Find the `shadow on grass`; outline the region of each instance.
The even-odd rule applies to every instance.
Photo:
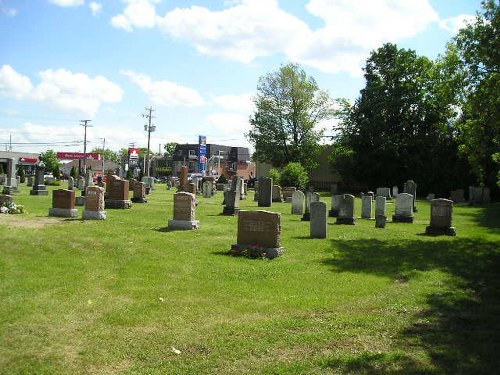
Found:
[[[335,272],[363,272],[389,277],[397,281],[409,281],[422,271],[441,270],[451,275],[439,292],[427,297],[426,307],[413,321],[411,326],[399,334],[399,349],[403,351],[407,348],[417,348],[426,352],[434,368],[428,367],[405,354],[387,359],[391,354],[363,354],[341,358],[330,359],[324,365],[330,368],[340,368],[349,373],[368,374],[495,374],[500,372],[500,241],[488,241],[478,238],[448,238],[433,238],[408,240],[399,242],[361,239],[357,240],[334,240],[334,257],[323,262]]]

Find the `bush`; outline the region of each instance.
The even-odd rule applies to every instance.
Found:
[[[226,184],[228,183],[227,177],[226,176],[222,174],[223,175],[220,175],[217,181],[217,183]]]
[[[283,187],[295,187],[298,189],[305,189],[309,181],[308,173],[303,166],[299,163],[295,162],[291,162],[285,166],[281,174],[281,183]]]
[[[20,183],[24,183],[26,180],[26,178],[24,168],[21,164],[18,169],[17,174],[18,175],[20,179]]]
[[[281,183],[281,174],[278,169],[272,168],[274,169],[270,169],[267,176],[273,179],[273,184],[276,185],[280,185]]]

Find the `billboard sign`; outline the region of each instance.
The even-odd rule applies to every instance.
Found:
[[[198,170],[200,173],[205,171],[206,160],[206,136],[199,135],[199,139],[198,166]]]
[[[99,160],[101,160],[101,155],[98,153],[85,153],[87,154],[76,152],[57,152],[56,155],[58,159],[72,160],[79,159],[85,159],[85,155],[86,155],[86,159]]]

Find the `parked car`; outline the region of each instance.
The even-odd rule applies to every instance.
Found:
[[[194,181],[192,180],[196,177],[201,177],[199,178],[203,177],[203,174],[201,173],[191,173],[188,177],[188,181]]]

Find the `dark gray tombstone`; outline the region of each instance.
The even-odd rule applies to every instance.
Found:
[[[375,218],[375,227],[378,228],[385,228],[387,219],[388,218],[384,215],[376,215]]]
[[[459,189],[451,191],[450,198],[454,203],[462,203],[466,201],[465,198],[465,193],[464,189]]]
[[[305,208],[304,213],[301,219],[303,221],[310,221],[310,204],[313,202],[319,201],[320,197],[318,193],[313,192],[312,190],[308,190],[305,195]]]
[[[407,193],[400,193],[396,198],[396,211],[392,218],[392,222],[409,223],[414,223],[413,208],[413,204],[414,200],[412,195]]]
[[[258,206],[261,207],[271,207],[272,203],[272,190],[273,182],[272,178],[266,177],[261,177],[259,178],[258,189],[259,189],[258,194]]]
[[[361,207],[361,218],[367,219],[371,219],[373,214],[372,212],[373,210],[373,196],[371,195],[363,195],[361,199],[362,206]]]
[[[68,190],[72,190],[74,189],[75,181],[73,177],[71,176],[69,176],[68,179]]]
[[[332,217],[338,217],[338,215],[340,208],[340,204],[342,200],[342,195],[335,194],[337,195],[331,195],[331,208],[329,212],[329,216]]]
[[[431,202],[431,214],[430,225],[426,227],[426,234],[431,235],[443,235],[456,236],[456,229],[452,225],[453,201],[440,198],[442,199],[433,199]]]
[[[273,185],[272,188],[272,202],[282,202],[282,190],[280,186],[278,185]]]
[[[243,181],[241,177],[234,176],[232,180],[230,189],[224,193],[225,199],[225,205],[222,214],[225,215],[237,215],[239,211],[241,190],[241,185]]]
[[[416,202],[417,192],[417,185],[413,180],[409,180],[405,182],[404,187],[404,193],[411,194],[413,198],[413,212],[417,212]]]
[[[292,193],[292,211],[291,213],[295,215],[303,215],[304,210],[304,206],[305,196],[303,192],[299,190],[297,190]]]
[[[30,193],[32,195],[48,196],[48,192],[44,183],[45,165],[41,160],[36,164],[35,175],[35,179],[34,184]]]
[[[355,196],[348,194],[344,194],[341,199],[339,213],[335,224],[351,225],[355,225]]]

